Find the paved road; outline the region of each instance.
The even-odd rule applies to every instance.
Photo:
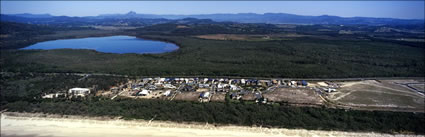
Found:
[[[351,81],[370,80],[386,80],[405,79],[420,79],[424,80],[425,78],[423,77],[367,77],[347,78],[280,78],[260,77],[245,77],[225,76],[161,76],[164,77],[171,77],[186,78],[205,77],[216,78],[220,78],[245,79],[274,79],[293,80],[298,80],[317,81]],[[150,77],[159,77],[157,76],[137,76],[121,75],[117,74],[97,73],[37,73],[40,74],[45,74],[49,75],[60,74],[77,75],[82,76],[86,75],[101,76],[106,76],[125,77],[137,77],[141,78]],[[0,74],[7,73],[14,73],[12,72],[0,72]],[[36,72],[26,72],[28,73],[32,73],[37,74]]]

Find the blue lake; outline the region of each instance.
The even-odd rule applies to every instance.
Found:
[[[135,53],[139,54],[150,53],[161,53],[173,51],[178,49],[178,46],[172,43],[157,41],[142,39],[130,36],[111,36],[107,37],[96,37],[75,39],[57,40],[41,42],[29,46],[21,49],[27,50],[32,49],[41,49],[45,50],[54,49],[90,49],[95,50],[100,52],[111,53],[117,53],[121,54],[128,53]]]

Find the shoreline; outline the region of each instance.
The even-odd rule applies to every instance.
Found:
[[[1,115],[1,135],[6,137],[11,136],[68,136],[133,136],[167,137],[170,136],[180,137],[219,136],[245,136],[243,137],[266,136],[270,137],[279,136],[292,136],[296,137],[313,136],[382,136],[419,136],[423,137],[425,135],[401,134],[391,134],[368,132],[327,131],[317,130],[295,129],[273,128],[254,127],[230,125],[217,125],[205,123],[187,122],[181,123],[164,121],[146,120],[124,120],[117,117],[93,117],[70,115],[60,115],[36,113],[2,112]]]

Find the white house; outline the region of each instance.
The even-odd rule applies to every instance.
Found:
[[[44,98],[58,98],[60,96],[65,96],[65,94],[63,93],[50,93],[52,94],[47,94],[41,97]]]
[[[217,86],[217,88],[221,89],[226,87],[227,84],[225,84],[219,83]]]
[[[165,96],[169,96],[171,94],[171,90],[168,90],[162,94]]]
[[[200,94],[200,98],[209,98],[210,94],[210,92],[204,92]]]
[[[69,89],[68,93],[72,95],[79,96],[83,96],[83,97],[89,94],[90,94],[90,89],[86,88],[72,88],[70,89]]]
[[[165,78],[159,78],[161,79],[158,81],[163,82],[167,79]]]
[[[325,88],[325,89],[328,93],[332,92],[336,92],[336,89],[332,88]]]
[[[166,84],[165,83],[164,88],[175,89],[176,89],[176,86],[175,86],[171,84]]]
[[[138,94],[142,96],[146,96],[150,94],[152,92],[149,90],[143,89],[143,90],[138,93]]]
[[[238,86],[234,85],[230,85],[230,89],[233,90],[240,90],[240,88]]]
[[[295,81],[290,81],[291,85],[295,85],[294,86],[298,83]]]

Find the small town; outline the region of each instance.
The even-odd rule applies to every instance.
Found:
[[[213,101],[224,102],[226,98],[233,100],[250,101],[266,104],[267,103],[287,101],[291,97],[300,97],[306,99],[303,101],[297,101],[293,102],[289,101],[289,103],[314,104],[320,104],[320,100],[304,98],[300,96],[309,96],[320,99],[322,95],[326,95],[332,92],[336,92],[339,87],[339,84],[328,82],[317,82],[311,83],[304,80],[270,79],[240,79],[218,78],[178,78],[148,77],[150,78],[131,79],[126,83],[120,83],[110,88],[110,90],[98,90],[94,87],[86,88],[77,87],[69,89],[67,92],[61,92],[43,95],[43,98],[72,97],[83,97],[91,95],[107,97],[113,100],[118,97],[130,98],[176,100],[207,102]],[[280,93],[274,93],[277,92],[286,92],[288,95]]]
[[[303,106],[321,107],[324,106],[334,108],[370,110],[374,110],[378,107],[382,109],[393,111],[423,111],[423,103],[419,101],[424,97],[423,85],[423,81],[412,79],[352,79],[312,79],[304,80],[300,79],[278,78],[229,78],[187,77],[128,77],[119,82],[113,83],[106,88],[99,88],[98,85],[89,85],[89,87],[71,87],[47,93],[41,96],[45,99],[53,98],[76,99],[84,99],[92,97],[99,97],[110,100],[125,99],[153,99],[173,101],[185,101],[206,103],[209,102],[227,102],[255,104],[273,104]],[[391,101],[391,97],[369,96],[358,93],[370,93],[378,94],[387,93],[392,93],[391,96],[404,97],[413,98],[410,100],[390,105],[386,102]],[[79,77],[79,81],[102,74],[71,74]],[[372,100],[376,102],[363,101],[364,99]],[[116,77],[127,77],[117,75]],[[377,90],[370,90],[371,88]]]

